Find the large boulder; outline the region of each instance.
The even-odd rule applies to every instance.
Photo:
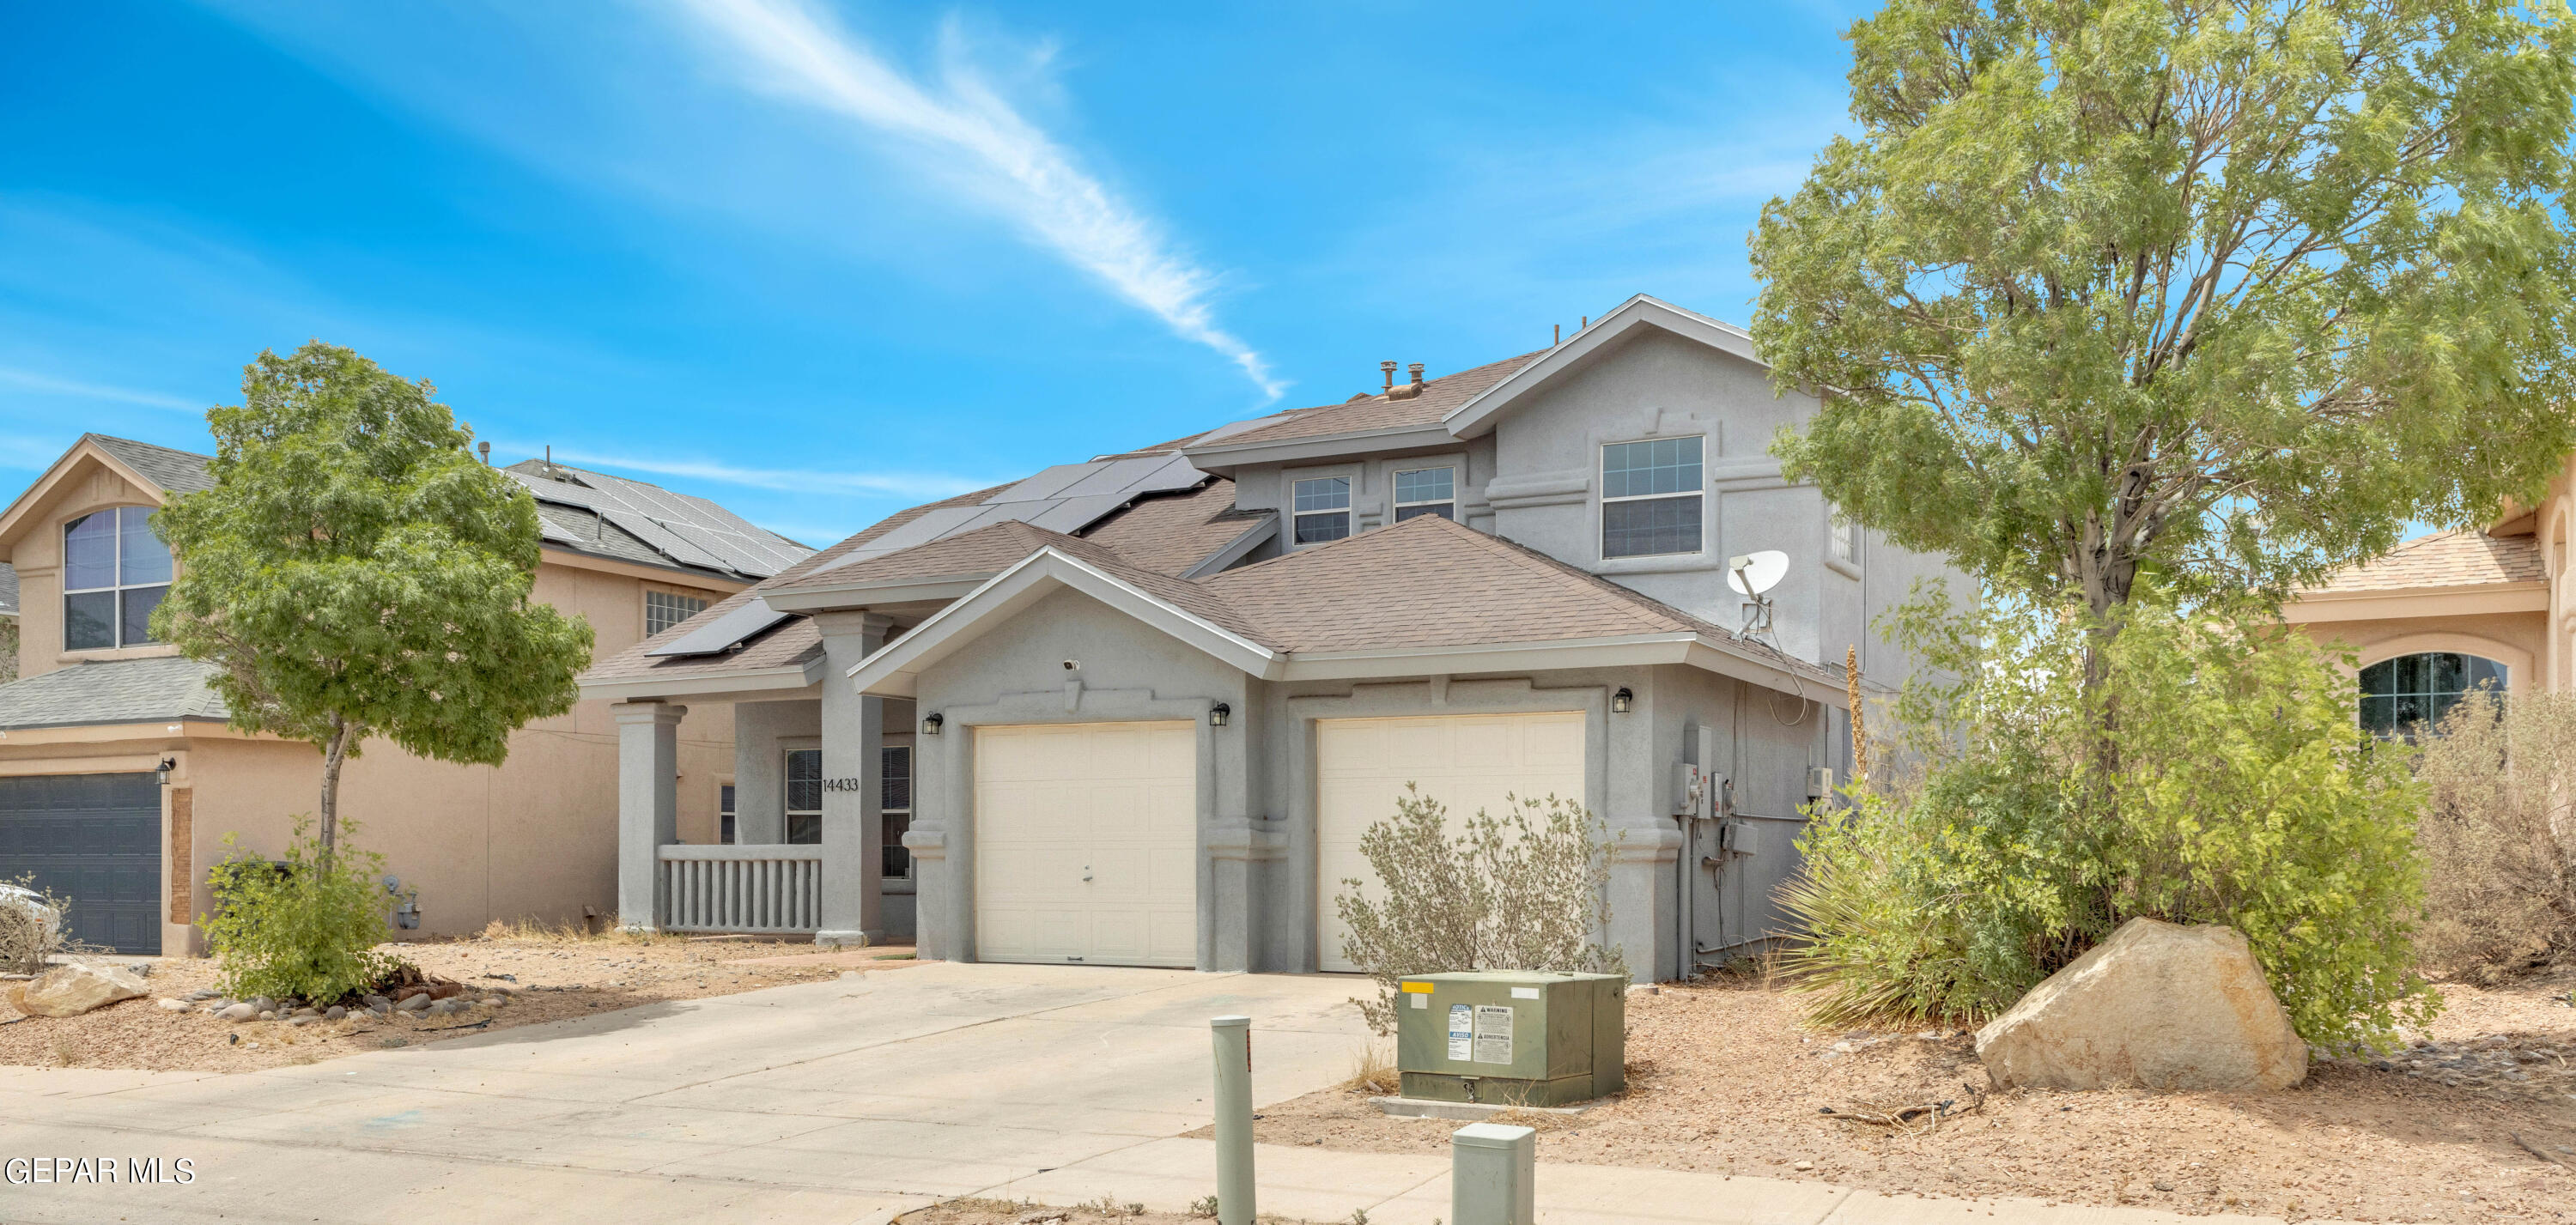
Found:
[[[2299,1083],[2307,1073],[2307,1052],[2239,931],[2220,925],[2181,926],[2143,918],[2125,923],[2108,939],[2038,986],[1977,1034],[1976,1049],[1996,1086],[2090,1090],[2119,1087],[2228,1091],[2279,1090]]]
[[[59,1017],[78,1016],[103,1006],[149,994],[142,979],[122,969],[73,963],[53,967],[12,992],[14,1005],[22,1012],[32,1016]]]

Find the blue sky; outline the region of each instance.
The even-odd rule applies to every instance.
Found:
[[[136,3],[20,7],[0,67],[0,483],[22,486],[86,429],[203,450],[202,407],[235,400],[243,363],[318,336],[423,378],[508,461],[538,451],[713,497],[778,530],[819,545],[918,501],[1278,408],[1336,401],[1374,383],[1382,358],[1450,371],[1544,345],[1551,329],[1646,291],[1739,323],[1751,314],[1744,240],[1764,199],[1795,187],[1819,144],[1845,126],[1843,32],[1861,5],[960,5],[732,0],[426,6]]]

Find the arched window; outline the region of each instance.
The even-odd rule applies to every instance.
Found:
[[[2465,694],[2485,686],[2501,699],[2508,686],[2508,668],[2493,660],[2458,652],[2429,652],[2395,657],[2361,669],[2361,726],[2376,734],[2402,733],[2419,724],[2438,723]]]
[[[63,579],[65,650],[108,649],[152,643],[147,620],[166,592],[173,573],[171,553],[149,525],[150,507],[119,507],[86,515],[65,525]]]

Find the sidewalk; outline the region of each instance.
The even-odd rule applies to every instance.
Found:
[[[1690,1222],[1701,1225],[2143,1225],[2280,1225],[2281,1217],[2233,1215],[2190,1216],[2146,1208],[2057,1205],[2030,1199],[1965,1200],[1894,1196],[1821,1184],[1701,1172],[1547,1163],[1543,1135],[1536,1179],[1537,1218],[1544,1225],[1609,1225],[1614,1222]],[[1358,1153],[1317,1148],[1259,1145],[1255,1157],[1259,1212],[1314,1222],[1345,1222],[1364,1209],[1368,1225],[1432,1225],[1450,1213],[1449,1165],[1445,1156]],[[982,1191],[990,1199],[1028,1199],[1047,1206],[1071,1206],[1108,1197],[1118,1203],[1142,1202],[1149,1211],[1184,1212],[1216,1186],[1213,1141],[1174,1138],[1143,1143]]]

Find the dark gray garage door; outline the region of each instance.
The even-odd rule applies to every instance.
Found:
[[[68,926],[73,939],[119,952],[157,954],[160,950],[161,803],[155,773],[0,777],[0,882],[31,876],[36,887],[72,901]]]

